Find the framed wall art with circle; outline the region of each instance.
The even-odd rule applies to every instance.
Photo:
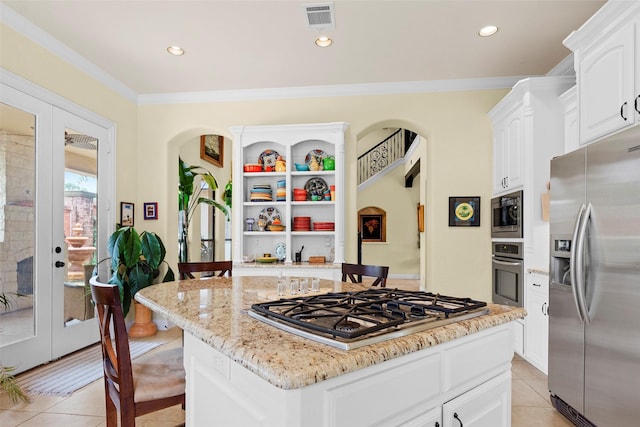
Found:
[[[480,226],[480,197],[463,197],[460,196],[456,197],[449,197],[449,226]]]

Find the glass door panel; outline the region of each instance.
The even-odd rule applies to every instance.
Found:
[[[96,341],[98,337],[98,327],[90,294],[88,280],[97,261],[98,215],[98,160],[100,140],[107,137],[105,129],[74,115],[59,109],[54,109],[54,164],[61,166],[55,168],[53,180],[54,207],[53,218],[53,232],[55,245],[63,248],[63,268],[54,269],[53,342],[53,351],[54,357],[79,349]]]
[[[38,211],[44,209],[50,212],[51,176],[51,162],[37,162],[37,158],[51,158],[51,106],[6,85],[0,83],[0,294],[0,362],[5,366],[11,366],[20,372],[51,360],[50,342],[51,338],[51,237],[49,231],[51,227],[49,215],[38,215]]]

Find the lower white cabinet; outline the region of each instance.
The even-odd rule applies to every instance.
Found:
[[[548,359],[548,330],[549,320],[548,313],[549,307],[548,276],[536,273],[529,273],[526,278],[525,293],[525,307],[527,311],[525,341],[525,359],[543,373],[547,374]]]
[[[507,426],[511,425],[511,377],[510,372],[505,372],[494,378],[444,404],[442,412],[443,427],[476,427]]]
[[[187,378],[186,425],[191,426],[209,425],[277,427],[356,427],[363,426],[443,427],[447,426],[510,427],[511,361],[513,354],[512,323],[507,323],[463,337],[297,389],[284,389],[275,386],[186,331],[184,339],[184,361]],[[329,352],[335,360],[344,357],[345,366],[353,362],[353,356],[346,352],[342,356],[333,350]],[[277,349],[265,348],[265,354],[256,358],[253,363]],[[292,353],[292,358],[301,356]]]
[[[524,358],[525,351],[524,346],[525,338],[524,333],[525,327],[523,319],[518,319],[513,322],[514,342],[514,352],[520,356]]]

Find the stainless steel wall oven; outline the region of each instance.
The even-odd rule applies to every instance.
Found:
[[[493,299],[493,303],[514,306],[523,306],[524,290],[524,268],[522,247],[522,243],[518,242],[492,242],[493,250],[492,265]]]
[[[523,211],[522,207],[523,203],[523,192],[520,191],[493,198],[491,203],[492,223],[491,230],[492,238],[523,238],[523,230],[522,217]]]

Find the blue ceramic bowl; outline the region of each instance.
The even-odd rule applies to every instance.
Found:
[[[299,171],[309,171],[309,167],[307,164],[295,163],[296,170]]]

